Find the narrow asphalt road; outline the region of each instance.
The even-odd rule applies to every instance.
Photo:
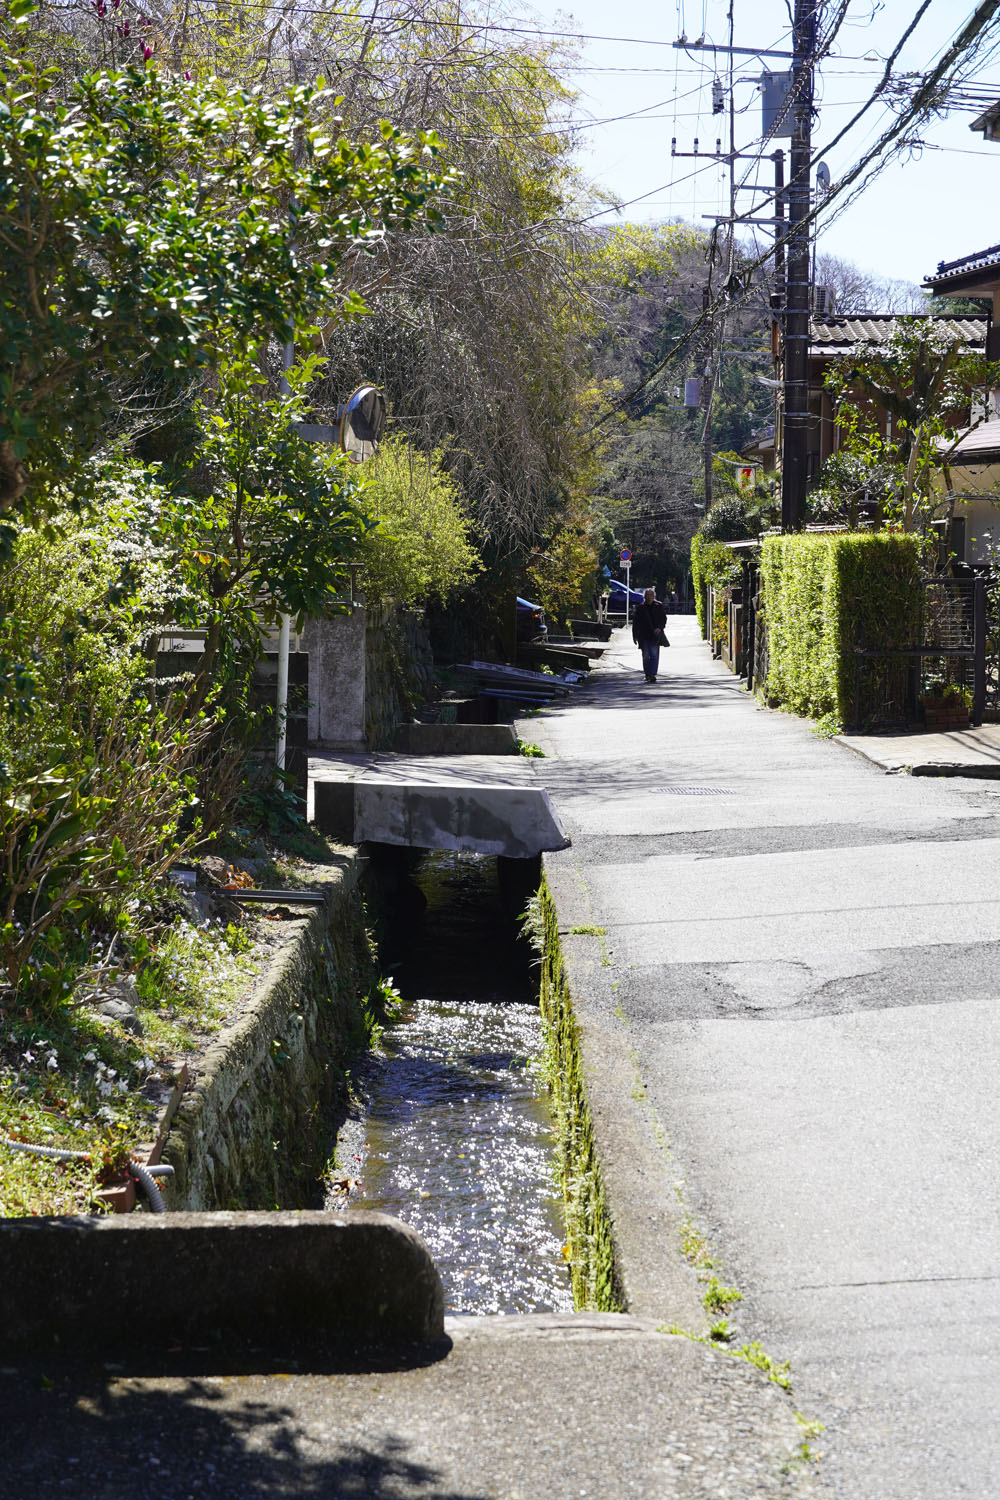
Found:
[[[742,1339],[758,1339],[776,1359],[790,1358],[797,1406],[823,1422],[821,1480],[831,1494],[853,1500],[985,1500],[1000,1493],[1000,1199],[997,1170],[1000,955],[1000,786],[886,775],[794,718],[761,708],[698,640],[692,618],[671,619],[659,683],[644,685],[635,648],[620,633],[606,666],[572,702],[532,722],[530,734],[550,751],[536,766],[572,839],[574,848],[547,859],[555,884],[582,894],[590,922],[607,929],[591,1002],[626,1037],[644,1092],[666,1136],[662,1180],[644,1185],[647,1198],[671,1193],[676,1179],[727,1280],[745,1294],[732,1316]]]

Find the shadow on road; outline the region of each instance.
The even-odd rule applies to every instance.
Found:
[[[373,1497],[378,1500],[484,1500],[482,1494],[457,1490],[443,1480],[441,1471],[412,1457],[412,1443],[393,1431],[392,1416],[379,1405],[378,1376],[372,1385],[372,1359],[358,1363],[343,1359],[319,1372],[312,1361],[308,1375],[272,1369],[270,1375],[165,1374],[162,1359],[159,1377],[132,1365],[100,1369],[65,1364],[45,1371],[38,1362],[0,1373],[0,1411],[4,1456],[0,1494],[13,1497],[84,1496],[98,1500],[168,1500],[207,1495],[219,1500],[266,1496]],[[387,1369],[399,1372],[401,1360],[385,1361]]]

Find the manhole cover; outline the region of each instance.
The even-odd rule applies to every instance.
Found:
[[[699,796],[734,795],[733,789],[717,787],[689,786],[676,785],[672,786],[658,786],[651,788],[652,793],[673,795]]]

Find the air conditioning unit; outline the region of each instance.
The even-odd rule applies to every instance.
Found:
[[[824,286],[815,286],[813,290],[813,314],[818,318],[824,318],[832,316],[834,312],[834,294],[832,288]]]

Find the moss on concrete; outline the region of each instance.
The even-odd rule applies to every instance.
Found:
[[[309,884],[324,891],[326,905],[294,924],[294,933],[261,978],[245,1011],[205,1054],[171,1128],[162,1157],[176,1169],[170,1207],[177,1209],[268,1209],[306,1206],[316,1201],[318,1181],[329,1152],[335,1117],[344,1095],[344,1068],[350,1056],[366,1043],[365,1009],[373,978],[358,877],[358,859],[352,854],[338,866],[314,866]]]
[[[547,884],[543,881],[535,901],[534,922],[541,952],[540,1004],[546,1031],[546,1067],[557,1116],[559,1135],[559,1178],[563,1193],[574,1300],[578,1310],[624,1311],[625,1303],[616,1269],[611,1221],[596,1147],[580,1057],[578,1028],[560,943],[557,912]]]

